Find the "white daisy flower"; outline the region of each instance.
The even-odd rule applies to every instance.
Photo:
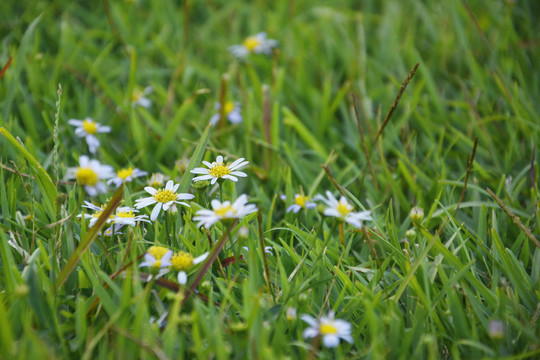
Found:
[[[248,37],[243,41],[241,45],[234,45],[229,47],[229,50],[232,55],[238,58],[242,59],[248,56],[250,53],[271,55],[273,48],[277,47],[279,41],[272,39],[268,39],[265,32],[261,32],[259,33]]]
[[[88,201],[84,201],[84,205],[81,206],[83,207],[92,210],[93,212],[92,214],[84,213],[77,215],[78,218],[90,219],[90,221],[88,227],[91,228],[93,227],[99,218],[102,214],[104,209],[105,209],[105,204],[100,207]],[[107,224],[111,223],[114,217],[112,214],[106,221]]]
[[[305,208],[306,209],[312,209],[316,207],[318,205],[314,202],[308,200],[310,199],[306,196],[301,194],[295,194],[294,197],[294,204],[290,205],[287,209],[286,212],[291,212],[298,213],[301,209]],[[285,199],[283,200],[286,200],[286,196]]]
[[[196,211],[197,216],[193,217],[193,221],[198,221],[197,227],[204,226],[205,228],[209,228],[217,222],[221,220],[238,219],[242,218],[247,215],[258,210],[254,204],[247,204],[247,195],[242,194],[232,205],[230,201],[225,201],[222,203],[218,200],[215,199],[211,201],[212,210],[205,209]]]
[[[286,311],[286,320],[288,321],[292,321],[296,319],[297,317],[297,312],[296,308],[292,307],[288,307]]]
[[[124,225],[132,226],[136,226],[138,222],[146,222],[150,223],[151,221],[148,219],[148,215],[136,215],[139,211],[130,207],[118,207],[112,220],[113,224],[120,225],[122,226],[115,228],[115,230],[119,228]]]
[[[68,120],[68,123],[76,127],[75,131],[75,135],[79,137],[85,137],[89,148],[90,153],[95,153],[100,144],[99,140],[97,138],[94,134],[99,133],[109,133],[112,129],[108,126],[103,126],[99,123],[95,122],[90,118],[88,117],[83,120],[72,119]]]
[[[151,246],[147,251],[144,256],[144,261],[138,267],[149,267],[151,272],[154,274],[157,274],[156,278],[161,276],[169,272],[169,268],[171,265],[171,259],[173,255],[173,251],[161,246]]]
[[[161,173],[153,173],[150,178],[147,182],[148,185],[152,187],[161,187],[164,185],[165,181],[167,181],[171,178]]]
[[[223,180],[228,179],[234,182],[238,181],[238,177],[248,177],[244,172],[235,171],[247,165],[250,161],[244,161],[244,158],[240,158],[235,161],[229,165],[225,165],[223,161],[223,156],[218,155],[215,162],[210,163],[206,161],[203,161],[203,164],[209,168],[207,169],[201,167],[191,170],[191,173],[203,175],[193,178],[193,181],[211,180],[211,185],[215,184],[219,180]]]
[[[321,335],[324,346],[329,347],[337,347],[341,339],[353,344],[352,331],[351,323],[338,319],[334,319],[334,313],[332,310],[327,317],[323,315],[319,320],[309,315],[303,313],[300,318],[311,326],[306,328],[303,333],[303,337],[306,339],[315,337]]]
[[[115,175],[112,166],[107,165],[103,165],[97,160],[90,159],[85,155],[79,156],[79,167],[69,168],[67,170],[66,176],[69,180],[75,178],[80,185],[84,186],[87,193],[92,197],[96,196],[100,193],[104,193],[108,190],[106,186],[103,182],[99,181],[110,178]]]
[[[148,173],[137,168],[128,167],[130,168],[124,168],[120,170],[116,173],[116,177],[112,178],[107,181],[108,186],[109,185],[113,183],[115,184],[117,188],[123,183],[130,182],[135,178],[144,176],[148,175],[146,174]]]
[[[362,221],[368,220],[372,220],[371,213],[370,211],[353,212],[353,207],[348,203],[347,199],[343,195],[338,201],[330,191],[326,191],[327,198],[319,194],[314,197],[314,199],[323,201],[328,207],[324,211],[324,215],[329,216],[336,217],[354,226],[359,229],[361,229],[363,225]]]
[[[116,225],[114,228],[115,232],[125,225],[136,226],[137,222],[143,221],[144,222],[150,222],[147,215],[135,215],[139,211],[130,207],[118,207],[116,210],[114,215],[110,215],[106,222],[107,224],[111,223]],[[97,221],[102,214],[105,208],[105,205],[99,206],[95,205],[88,201],[84,201],[85,204],[82,207],[89,209],[93,211],[92,215],[87,213],[77,215],[78,218],[90,219],[88,227],[90,228],[94,226]],[[112,227],[106,230],[113,230]]]
[[[209,251],[200,256],[195,258],[189,253],[181,251],[172,256],[171,260],[172,266],[170,267],[179,272],[178,273],[177,278],[179,283],[183,285],[187,283],[187,271],[191,269],[195,265],[200,263],[205,260],[209,256]]]
[[[240,103],[238,102],[235,103],[231,101],[225,103],[223,112],[226,118],[233,124],[238,124],[242,122],[243,118],[241,112]],[[216,125],[219,121],[221,116],[221,103],[215,103],[215,108],[218,112],[211,117],[210,122],[212,125]]]
[[[133,89],[132,97],[131,101],[132,107],[135,107],[140,106],[145,108],[149,108],[152,104],[151,100],[149,100],[146,96],[153,92],[153,88],[151,86],[147,87],[143,90],[137,87]]]
[[[180,204],[189,207],[191,205],[177,200],[189,200],[194,198],[194,195],[186,193],[176,193],[177,190],[180,184],[176,184],[171,180],[169,180],[164,189],[158,189],[148,186],[143,189],[153,196],[135,200],[135,208],[138,209],[154,204],[156,204],[151,213],[150,219],[152,221],[156,220],[161,210],[167,211],[175,209],[174,204]]]

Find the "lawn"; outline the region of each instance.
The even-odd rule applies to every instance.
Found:
[[[4,1],[0,16],[0,358],[217,359],[540,359],[540,210],[539,206],[540,82],[540,3],[533,1],[309,0],[241,1],[105,0],[92,2],[60,0]]]

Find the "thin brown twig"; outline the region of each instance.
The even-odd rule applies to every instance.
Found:
[[[384,129],[388,123],[398,105],[403,94],[407,86],[414,76],[419,66],[418,62],[410,72],[405,80],[401,86],[399,91],[386,116],[381,126],[373,143],[374,148],[378,140]]]
[[[467,169],[463,187],[461,195],[455,210],[454,212],[454,216],[456,215],[464,198],[472,166],[475,156],[478,143],[478,137],[476,137],[474,143],[471,155],[468,161]]]
[[[182,300],[181,307],[185,304],[189,298],[190,294],[193,293],[196,288],[204,276],[208,271],[212,264],[218,256],[228,239],[230,231],[225,231],[220,239],[216,244],[210,255],[204,263],[202,267],[197,274],[196,278],[189,287],[189,291],[185,298]],[[238,222],[236,219],[232,224],[226,225],[234,228]]]
[[[342,196],[345,196],[345,192],[343,187],[339,184],[337,182],[333,176],[330,168],[327,164],[321,164],[321,166],[324,170],[325,171],[327,176],[332,183],[338,190]]]
[[[515,215],[494,192],[490,188],[485,188],[488,193],[497,203],[503,210],[512,220],[525,234],[535,245],[536,247],[540,248],[540,242],[528,228],[521,222],[520,218]]]
[[[405,80],[402,84],[399,91],[388,112],[372,144],[372,154],[375,150],[375,147],[377,142],[389,121],[393,113],[397,107],[402,96],[406,88],[414,76],[419,66],[419,63],[417,63],[410,72]],[[362,187],[365,179],[366,172],[364,170],[360,182],[360,188]]]
[[[11,56],[8,60],[8,61],[4,67],[0,70],[0,79],[1,79],[11,64],[12,60],[12,58]]]

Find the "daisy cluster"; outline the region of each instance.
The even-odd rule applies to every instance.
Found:
[[[206,207],[194,201],[196,196],[189,192],[181,192],[180,183],[160,173],[153,173],[143,190],[130,187],[127,201],[134,202],[133,206],[121,206],[104,221],[108,226],[103,235],[121,238],[124,227],[131,227],[130,233],[135,232],[138,241],[151,229],[142,227],[149,226],[166,231],[165,242],[181,233],[169,233],[168,219],[182,219],[209,236],[227,232],[230,236],[235,221],[241,223],[236,234],[236,240],[249,238],[250,231],[249,222],[254,217],[249,215],[258,211],[257,205],[249,203],[248,194],[235,195],[235,191],[223,195],[223,186],[226,181],[235,184],[249,175],[244,172],[250,162],[242,157],[227,159],[222,155],[217,155],[214,161],[202,161],[202,166],[193,168],[182,176],[191,176],[196,189],[204,193]],[[207,271],[223,247],[213,246],[211,238],[209,251],[190,251],[172,248],[171,243],[149,242],[140,258],[139,269],[149,272],[140,278],[146,281],[156,281],[161,277],[175,280],[181,290],[188,284],[189,275],[196,271]],[[93,198],[109,193],[109,187],[118,188],[123,185],[127,187],[137,179],[146,176],[148,172],[129,165],[116,171],[112,166],[102,164],[99,160],[81,154],[78,167],[67,168],[66,179],[75,179],[77,184],[84,188],[86,194]],[[341,223],[347,223],[358,229],[363,228],[363,222],[372,220],[370,211],[357,211],[345,196],[340,196],[339,201],[330,191],[310,197],[301,191],[289,199],[283,195],[282,199],[288,203],[285,212],[298,214],[302,211],[320,211],[324,216],[335,218]],[[303,313],[300,318],[309,325],[303,332],[304,338],[308,339],[321,337],[324,347],[335,347],[343,340],[352,344],[351,323],[335,318],[332,311],[327,316],[316,318]],[[111,132],[111,128],[88,117],[83,120],[71,119],[68,124],[75,127],[75,137],[85,138],[89,153],[95,156],[99,154],[100,138]],[[276,40],[268,39],[265,33],[259,33],[245,39],[242,44],[229,47],[232,55],[243,61],[253,54],[271,55],[278,44]],[[235,126],[243,121],[240,102],[215,103],[216,113],[210,119],[211,125],[224,124],[225,119]],[[102,215],[107,205],[85,200],[78,218],[88,222],[88,228],[95,227]],[[152,103],[147,97],[153,90],[150,86],[142,90],[137,88],[132,92],[131,107],[150,108]],[[272,246],[264,246],[260,249],[262,256],[274,255]],[[296,310],[291,308],[287,310],[287,320],[296,319]],[[188,168],[189,159],[184,159],[175,166]],[[166,315],[162,315],[157,323],[166,323]],[[247,246],[239,247],[246,251],[250,251]],[[190,284],[195,287],[198,279]],[[205,266],[197,267],[206,261]],[[163,218],[166,224],[160,224]],[[200,252],[196,256],[191,252]]]

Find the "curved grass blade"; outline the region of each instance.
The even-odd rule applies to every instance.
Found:
[[[4,127],[0,127],[0,134],[4,135],[8,140],[25,158],[31,166],[36,174],[35,178],[39,188],[44,198],[44,204],[47,210],[51,214],[51,218],[54,218],[56,211],[56,201],[58,197],[58,192],[50,177],[43,167],[17,139]]]
[[[64,267],[56,280],[55,287],[57,290],[62,286],[80,261],[81,257],[88,249],[98,235],[100,230],[105,224],[107,220],[119,204],[123,197],[124,189],[123,185],[118,188],[93,227],[89,229],[85,237],[81,242]]]
[[[208,123],[208,125],[203,133],[195,150],[186,169],[185,174],[182,179],[179,186],[179,193],[186,192],[189,188],[189,186],[193,177],[193,174],[191,174],[191,170],[193,170],[196,165],[200,164],[205,153],[212,125]]]

